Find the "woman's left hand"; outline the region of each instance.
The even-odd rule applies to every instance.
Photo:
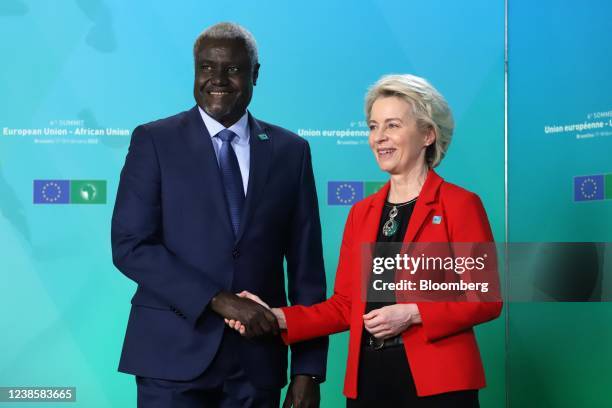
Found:
[[[409,304],[398,304],[387,306],[374,310],[363,316],[365,329],[376,338],[385,339],[397,336],[412,325],[417,324],[422,322],[418,307],[415,303]]]

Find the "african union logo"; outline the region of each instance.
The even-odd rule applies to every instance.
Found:
[[[34,180],[33,193],[33,204],[106,204],[106,180]]]
[[[367,196],[377,192],[386,182],[340,181],[330,181],[328,184],[328,205],[351,205]]]
[[[574,177],[574,201],[595,201],[607,199],[612,199],[612,174],[597,174],[599,175],[579,176]]]
[[[79,188],[78,193],[80,199],[86,202],[91,202],[95,201],[97,194],[97,190],[94,184],[90,183],[86,183]]]

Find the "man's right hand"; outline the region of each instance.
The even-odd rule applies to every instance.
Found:
[[[212,309],[227,320],[231,320],[240,321],[247,329],[244,334],[245,337],[250,338],[266,335],[278,335],[279,329],[277,319],[271,311],[256,302],[245,297],[240,297],[234,294],[226,292],[221,292],[213,297],[210,304]]]
[[[283,310],[280,308],[272,308],[257,296],[247,291],[242,291],[236,295],[242,298],[247,298],[253,301],[258,303],[267,309],[271,311],[277,320],[278,325],[281,330],[286,330],[287,328],[286,319]],[[239,332],[241,335],[246,336],[246,327],[243,323],[238,320],[225,318],[225,323],[231,328]]]

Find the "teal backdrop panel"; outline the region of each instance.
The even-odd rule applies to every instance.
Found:
[[[508,114],[509,123],[508,166],[508,240],[518,242],[610,242],[612,238],[612,179],[606,177],[612,170],[612,85],[609,78],[612,67],[612,43],[610,39],[611,2],[592,0],[580,3],[548,0],[535,3],[510,0],[508,14],[509,51]],[[612,304],[599,302],[576,302],[538,303],[509,303],[508,356],[508,386],[510,407],[609,407],[612,361]],[[575,269],[570,277],[552,272],[551,286],[581,286],[587,272],[586,265]],[[599,271],[604,292],[612,288],[612,276],[603,273],[610,270],[610,254],[600,254],[604,266]]]
[[[280,2],[219,2],[187,0],[181,2],[98,0],[53,1],[3,0],[0,4],[0,96],[0,267],[2,294],[0,298],[0,386],[76,386],[77,403],[53,404],[59,407],[135,407],[135,379],[116,371],[132,295],[136,286],[112,266],[110,248],[110,220],[120,173],[133,127],[192,107],[192,42],[205,27],[224,20],[238,21],[252,31],[258,42],[262,68],[250,109],[256,117],[296,131],[310,141],[320,206],[328,287],[333,287],[342,230],[353,198],[351,194],[343,205],[333,205],[328,194],[333,181],[363,183],[367,192],[375,190],[371,182],[387,181],[384,173],[379,171],[367,144],[362,100],[369,85],[386,73],[411,73],[428,78],[447,98],[456,118],[456,131],[448,155],[438,170],[448,180],[478,193],[485,204],[497,241],[504,241],[504,1],[471,0],[468,4],[444,1]],[[502,318],[477,328],[489,386],[481,392],[481,407],[501,407],[505,399],[505,324]],[[348,336],[342,333],[331,338],[327,381],[322,386],[322,407],[344,407],[342,392]],[[44,195],[35,195],[36,180],[51,182]],[[49,204],[52,199],[69,200],[64,204]],[[41,405],[22,403],[23,407]]]

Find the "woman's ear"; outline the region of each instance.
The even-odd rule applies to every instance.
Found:
[[[435,131],[433,127],[429,127],[429,129],[425,132],[424,141],[424,145],[427,147],[435,143],[436,137]]]

